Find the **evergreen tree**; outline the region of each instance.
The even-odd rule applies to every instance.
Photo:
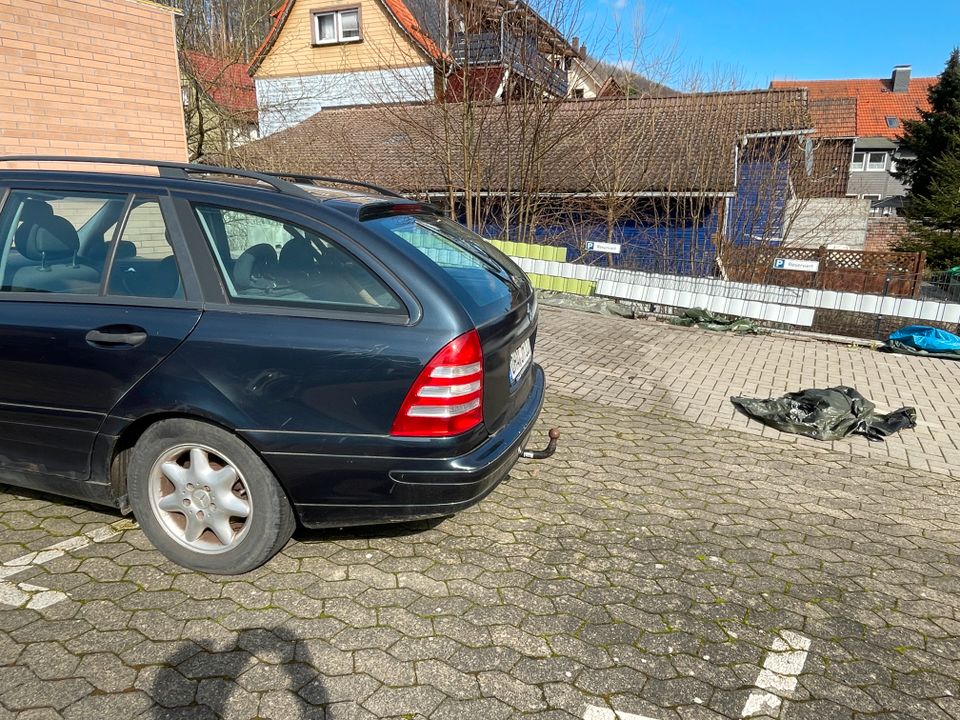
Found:
[[[897,249],[914,252],[923,251],[927,253],[928,265],[932,268],[947,268],[960,266],[960,151],[946,154],[930,163],[928,170],[931,178],[925,195],[911,195],[908,204],[908,234],[898,245]]]
[[[921,120],[905,122],[899,148],[917,157],[898,159],[897,177],[910,187],[905,203],[905,211],[909,225],[908,235],[898,244],[897,250],[926,251],[930,268],[949,267],[960,264],[960,47],[953,50],[939,79],[929,90],[930,111],[921,111]]]
[[[904,121],[904,130],[900,142],[900,149],[917,156],[909,159],[898,159],[897,177],[911,188],[910,196],[925,196],[934,177],[933,163],[947,153],[960,153],[960,47],[952,52],[938,81],[930,89],[928,94],[931,107],[930,111],[921,111],[921,120]]]

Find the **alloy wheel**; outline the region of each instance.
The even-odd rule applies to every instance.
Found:
[[[222,454],[206,445],[177,445],[163,453],[154,464],[149,477],[148,490],[151,509],[170,537],[191,550],[207,554],[223,553],[235,548],[247,533],[252,515],[252,499],[244,477],[232,462]]]

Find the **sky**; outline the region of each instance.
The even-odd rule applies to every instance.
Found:
[[[915,0],[911,2],[847,2],[843,0],[805,0],[799,3],[780,0],[583,0],[583,23],[597,53],[612,61],[633,56],[635,51],[616,50],[632,37],[644,37],[644,59],[635,64],[640,73],[645,67],[665,68],[664,59],[670,58],[669,69],[654,70],[653,74],[672,73],[674,86],[682,85],[693,68],[699,68],[698,74],[729,85],[732,79],[738,87],[766,87],[771,79],[821,79],[889,76],[894,64],[911,64],[914,77],[939,75],[952,48],[960,45],[960,0]]]

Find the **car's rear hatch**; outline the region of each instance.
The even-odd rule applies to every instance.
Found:
[[[483,410],[484,423],[490,433],[495,433],[516,413],[530,393],[532,382],[532,356],[536,339],[537,319],[536,297],[527,277],[509,258],[477,235],[449,219],[413,206],[406,212],[404,206],[396,205],[389,211],[360,215],[366,224],[381,236],[401,240],[418,251],[429,260],[438,278],[461,302],[477,329],[480,338],[484,361]]]

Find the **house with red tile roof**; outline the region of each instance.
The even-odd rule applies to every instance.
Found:
[[[259,137],[258,124],[258,109],[254,82],[247,72],[247,65],[234,59],[213,57],[196,51],[184,51],[181,56],[181,79],[188,148],[191,160],[207,155],[228,159],[236,147]]]
[[[248,121],[255,122],[257,110],[256,92],[254,82],[247,72],[247,64],[229,59],[217,58],[194,51],[184,51],[183,59],[193,78],[197,81],[200,90],[225,111],[243,117]]]
[[[902,197],[908,189],[891,174],[896,168],[896,160],[900,156],[899,141],[904,121],[920,119],[920,110],[929,110],[928,90],[937,81],[936,77],[912,78],[910,65],[895,66],[890,78],[805,81],[773,81],[770,88],[805,88],[811,105],[811,113],[816,105],[826,109],[832,104],[838,109],[842,103],[855,103],[855,124],[842,119],[842,114],[831,113],[825,116],[824,130],[839,137],[853,132],[855,140],[851,158],[847,195],[887,205],[894,204],[888,199]]]
[[[262,134],[269,134],[296,124],[322,110],[329,108],[463,99],[466,95],[479,99],[490,99],[531,87],[552,97],[596,97],[602,83],[585,69],[586,49],[567,42],[563,35],[523,0],[313,0],[285,0],[275,13],[273,26],[247,69],[256,85]]]

